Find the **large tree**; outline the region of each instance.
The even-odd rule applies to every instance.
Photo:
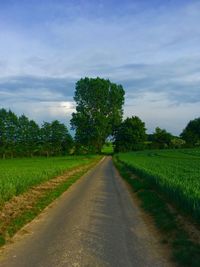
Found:
[[[164,129],[162,129],[158,127],[155,130],[155,131],[152,136],[153,140],[151,141],[153,141],[153,145],[155,148],[159,148],[161,149],[165,148],[169,148],[171,144],[171,141],[173,137],[171,133],[168,132]]]
[[[200,118],[195,118],[197,119],[192,120],[188,123],[186,127],[181,134],[181,137],[186,141],[187,145],[192,146],[196,145],[200,145]]]
[[[118,128],[115,133],[115,137],[114,146],[116,152],[123,152],[136,150],[140,150],[144,148],[144,142],[146,139],[146,133],[145,123],[141,121],[140,117],[134,116],[136,117],[127,118],[124,120]]]
[[[122,86],[112,83],[108,80],[103,79],[99,78],[89,78],[85,78],[80,80],[76,83],[76,87],[74,99],[76,103],[76,112],[72,114],[71,124],[73,129],[76,130],[75,136],[75,140],[78,147],[82,146],[86,147],[90,151],[99,153],[105,141],[108,136],[113,134],[116,128],[122,121],[123,111],[122,107],[124,103],[124,91]]]

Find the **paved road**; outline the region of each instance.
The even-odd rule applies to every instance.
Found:
[[[70,267],[97,267],[105,267],[109,266],[118,267],[141,267],[171,266],[159,250],[159,242],[150,233],[146,225],[142,219],[140,212],[134,203],[131,196],[122,180],[119,176],[113,165],[111,158],[107,157],[92,170],[75,184],[66,192],[49,208],[35,220],[23,229],[15,238],[14,242],[3,251],[3,256],[0,262],[0,267],[59,267],[63,266]]]

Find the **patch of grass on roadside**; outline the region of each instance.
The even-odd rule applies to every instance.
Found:
[[[120,153],[116,155],[120,161],[124,163],[136,174],[145,180],[149,180],[156,190],[162,194],[171,203],[178,209],[187,216],[189,216],[199,224],[200,222],[200,185],[199,181],[200,165],[200,149],[184,149],[176,150],[165,149],[163,150],[151,150]]]
[[[181,266],[199,267],[200,265],[200,245],[198,244],[196,244],[187,238],[183,232],[182,237],[180,233],[176,235],[176,237],[172,243],[173,247],[173,257],[180,265]]]
[[[112,155],[114,152],[113,144],[111,142],[107,142],[103,147],[101,151],[102,154],[107,155]]]
[[[25,211],[13,220],[11,222],[7,227],[7,228],[4,233],[0,235],[0,246],[5,244],[6,242],[6,236],[12,237],[12,236],[26,224],[33,220],[39,213],[57,198],[63,193],[74,183],[80,178],[100,160],[99,156],[93,163],[87,166],[86,166],[81,170],[70,177],[53,189],[49,189],[45,195],[38,199],[38,200],[35,205],[28,210]]]
[[[94,159],[98,156],[96,155],[71,155],[69,156],[52,157],[46,158],[42,157],[24,158],[16,158],[10,159],[0,160],[0,210],[4,205],[5,203],[15,196],[22,194],[34,186],[41,184],[48,181],[53,178],[63,174],[63,173],[90,163]]]
[[[6,241],[5,242],[5,237],[4,236],[0,234],[0,246],[4,245]]]
[[[114,162],[122,177],[131,185],[132,189],[141,201],[141,205],[143,209],[147,212],[153,217],[155,224],[160,230],[163,233],[164,237],[162,241],[163,244],[169,244],[172,249],[172,257],[180,266],[191,267],[199,267],[200,261],[200,245],[190,240],[188,235],[182,228],[177,221],[176,216],[169,208],[165,199],[156,191],[155,186],[148,181],[142,178],[133,175],[132,170],[126,165],[120,161],[114,156]]]
[[[167,232],[167,233],[175,230],[176,228],[176,223],[175,216],[171,213],[169,211],[166,204],[156,193],[156,192],[148,190],[138,191],[138,195],[142,202],[142,206],[144,210],[151,213],[151,214],[154,218],[156,226],[161,230]]]

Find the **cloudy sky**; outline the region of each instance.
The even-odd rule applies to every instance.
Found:
[[[182,0],[82,0],[0,0],[0,107],[9,108],[18,114],[25,114],[40,123],[45,120],[59,119],[69,125],[70,116],[74,109],[73,96],[76,81],[84,76],[109,78],[111,81],[122,84],[126,92],[126,100],[123,117],[137,115],[146,122],[148,132],[152,132],[157,125],[175,134],[179,134],[189,120],[200,116],[200,1]]]

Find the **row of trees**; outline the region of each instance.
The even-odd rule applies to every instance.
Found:
[[[192,147],[200,144],[200,118],[190,121],[182,133],[180,137],[176,137],[169,133],[164,129],[156,128],[153,134],[147,135],[145,125],[140,118],[136,117],[126,118],[123,122],[123,111],[124,97],[125,93],[123,87],[104,79],[96,78],[86,78],[79,80],[76,84],[74,99],[76,103],[76,112],[72,113],[71,125],[75,132],[74,141],[65,125],[56,120],[51,123],[45,122],[41,127],[34,121],[29,119],[24,115],[19,117],[11,111],[7,111],[4,109],[0,109],[0,156],[4,157],[10,156],[55,155],[65,154],[72,150],[78,153],[99,153],[108,138],[113,138],[116,152],[123,151],[140,150],[146,148],[179,148],[183,146]]]
[[[153,149],[176,148],[180,148],[184,146],[187,147],[188,145],[185,140],[179,137],[175,136],[168,132],[164,129],[156,128],[154,134],[146,134],[146,130],[144,121],[143,123],[140,118],[136,116],[136,117],[127,118],[123,121],[118,129],[114,138],[114,146],[116,152],[121,152],[137,150],[148,149]]]
[[[200,147],[200,118],[192,120],[188,123],[186,127],[180,135],[181,136],[175,136],[165,130],[158,127],[155,130],[153,134],[146,134],[145,123],[141,121],[139,117],[132,117],[124,120],[119,127],[115,134],[114,139],[114,146],[116,152],[123,151],[128,151],[146,149],[158,149],[173,148],[177,148]]]
[[[138,150],[146,148],[150,149],[155,148],[161,149],[166,148],[192,147],[200,144],[200,118],[189,122],[187,126],[179,137],[173,135],[164,129],[156,128],[154,134],[147,135],[146,132],[145,124],[140,118],[136,117],[127,118],[122,122],[123,112],[122,107],[124,103],[124,97],[125,93],[123,87],[110,82],[111,81],[98,78],[85,78],[78,81],[76,85],[75,95],[74,99],[76,103],[76,112],[72,114],[71,125],[76,132],[75,136],[76,150],[83,150],[93,152],[100,152],[103,145],[108,137],[112,136],[114,141],[115,152],[124,151]]]
[[[71,136],[68,131],[67,127],[63,124],[56,120],[50,123],[45,121],[41,127],[34,121],[29,119],[24,115],[18,117],[16,114],[9,110],[0,109],[0,156],[4,158],[7,157],[22,156],[45,155],[47,156],[52,155],[59,155],[68,153],[73,146],[73,140]]]

